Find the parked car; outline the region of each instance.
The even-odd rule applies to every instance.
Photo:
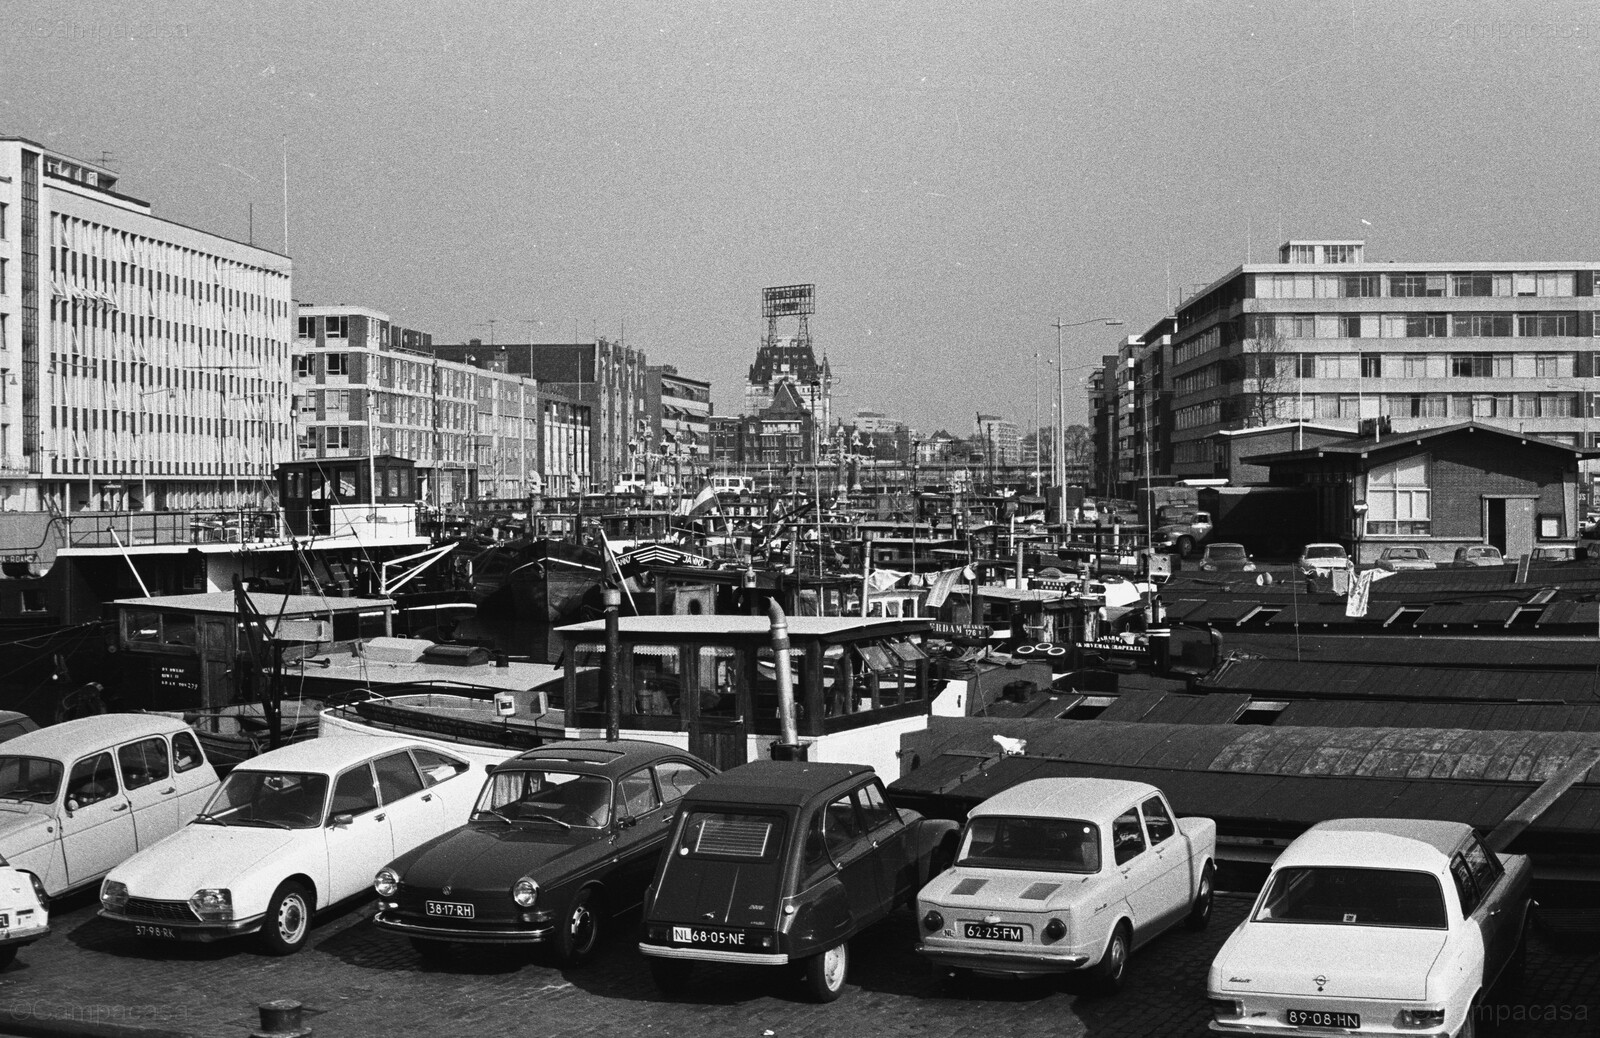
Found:
[[[18,736],[29,732],[38,730],[40,726],[27,715],[16,711],[0,710],[0,743],[8,741]]]
[[[1131,951],[1181,921],[1199,929],[1209,922],[1214,890],[1216,827],[1212,819],[1175,817],[1163,793],[1146,783],[1094,778],[1051,778],[1026,781],[989,798],[969,813],[953,868],[933,877],[918,895],[919,952],[931,959],[939,976],[963,979],[973,971],[1020,976],[1087,972],[1111,992],[1121,984]]]
[[[1569,545],[1548,545],[1533,548],[1530,561],[1544,563],[1572,562],[1577,558],[1577,550],[1575,546]]]
[[[1217,542],[1205,545],[1200,564],[1200,570],[1210,572],[1252,572],[1256,570],[1256,564],[1242,544],[1229,542]]]
[[[1353,563],[1344,547],[1336,543],[1311,543],[1304,546],[1297,563],[1300,572],[1308,576],[1328,577],[1337,570],[1348,572],[1353,571]]]
[[[644,900],[642,949],[658,988],[671,994],[687,986],[695,961],[766,966],[801,965],[808,994],[818,1002],[832,1001],[842,993],[848,967],[850,939],[900,905],[911,901],[930,876],[943,870],[954,855],[957,827],[952,821],[927,819],[889,804],[877,775],[865,765],[757,760],[711,778],[690,790],[680,803],[670,843]]]
[[[381,905],[374,921],[378,927],[407,935],[421,954],[436,955],[452,941],[550,945],[565,965],[579,965],[598,945],[609,918],[639,906],[670,833],[668,826],[683,795],[718,769],[708,762],[666,744],[638,741],[582,741],[561,743],[529,751],[492,768],[466,824],[417,847],[379,871],[373,883]]]
[[[1414,570],[1429,570],[1437,568],[1437,564],[1423,547],[1392,545],[1382,549],[1376,562],[1376,568],[1390,572],[1396,572]]]
[[[1474,1033],[1476,1008],[1501,976],[1514,979],[1522,962],[1531,870],[1526,856],[1498,854],[1484,845],[1466,823],[1402,819],[1343,819],[1318,823],[1281,853],[1247,919],[1231,934],[1211,964],[1207,985],[1215,1032],[1260,1035],[1320,1028],[1359,1033],[1454,1035]]]
[[[103,714],[64,722],[26,733],[0,744],[0,862],[37,877],[50,898],[94,883],[135,852],[152,846],[194,817],[218,786],[218,778],[191,729],[179,720],[151,714]]]
[[[1098,523],[1101,519],[1101,512],[1096,501],[1092,499],[1084,499],[1077,508],[1077,521],[1084,523]]]
[[[0,865],[0,970],[14,961],[20,949],[48,935],[50,931],[48,906],[49,900],[42,883],[36,874]]]
[[[192,824],[111,870],[101,887],[101,916],[130,927],[135,936],[172,941],[209,941],[257,932],[267,952],[283,956],[299,950],[307,940],[315,911],[368,891],[373,874],[393,857],[459,825],[466,817],[484,772],[468,760],[419,743],[379,736],[311,739],[252,757],[233,769]]]
[[[1465,568],[1499,566],[1505,564],[1500,548],[1489,545],[1473,545],[1457,547],[1452,564],[1456,568]]]

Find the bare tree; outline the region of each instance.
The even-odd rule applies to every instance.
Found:
[[[1268,315],[1257,316],[1256,336],[1243,341],[1243,381],[1245,392],[1245,426],[1266,426],[1288,417],[1296,412],[1286,404],[1286,398],[1298,383],[1299,354],[1279,332]]]

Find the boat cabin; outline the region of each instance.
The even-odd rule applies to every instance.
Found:
[[[276,471],[281,506],[289,529],[297,536],[359,536],[368,541],[388,541],[416,536],[418,489],[414,461],[389,455],[307,459],[280,464]]]
[[[234,591],[124,599],[114,602],[118,616],[117,648],[123,659],[123,710],[215,710],[243,701],[241,676],[249,669],[245,624],[239,616]],[[392,633],[392,599],[341,598],[249,592],[250,603],[266,621],[274,642],[310,643],[343,641]]]
[[[623,616],[618,622],[621,652],[616,661],[623,737],[671,742],[726,768],[767,756],[780,737],[779,703],[770,625],[766,616]],[[798,734],[810,760],[872,764],[882,775],[897,776],[901,770],[895,751],[901,733],[925,728],[933,696],[929,662],[919,643],[930,627],[928,621],[792,616],[787,619]],[[569,737],[594,738],[606,733],[607,709],[600,671],[606,637],[604,620],[563,627],[564,703]]]

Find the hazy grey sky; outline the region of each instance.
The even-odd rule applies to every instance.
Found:
[[[1128,327],[1067,331],[1068,420],[1085,416],[1080,379],[1121,333],[1144,331],[1169,309],[1168,300],[1291,237],[1366,238],[1369,259],[1594,259],[1600,141],[1590,114],[1600,103],[1600,9],[1588,3],[957,3],[784,3],[160,3],[75,5],[0,2],[0,130],[91,160],[110,152],[127,192],[154,202],[159,215],[243,239],[252,202],[257,244],[282,246],[281,155],[287,138],[296,296],[305,302],[371,305],[448,343],[493,334],[503,342],[621,333],[656,362],[711,381],[718,409],[732,412],[761,334],[758,291],[766,284],[817,283],[813,338],[835,366],[844,407],[884,409],[922,428],[970,433],[975,410],[1008,414],[1025,430],[1050,413],[1055,321],[1119,315]]]

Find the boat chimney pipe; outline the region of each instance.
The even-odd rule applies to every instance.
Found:
[[[618,677],[618,662],[620,658],[619,613],[621,594],[617,588],[606,588],[603,592],[606,646],[602,662],[602,682],[606,697],[607,713],[607,741],[617,741],[620,737],[621,704]]]
[[[790,642],[785,614],[780,604],[775,600],[770,603],[768,613],[771,626],[771,641],[774,652],[777,689],[778,693],[781,742],[772,746],[772,757],[776,760],[806,760],[805,748],[799,744],[796,722],[795,700],[790,659]]]

